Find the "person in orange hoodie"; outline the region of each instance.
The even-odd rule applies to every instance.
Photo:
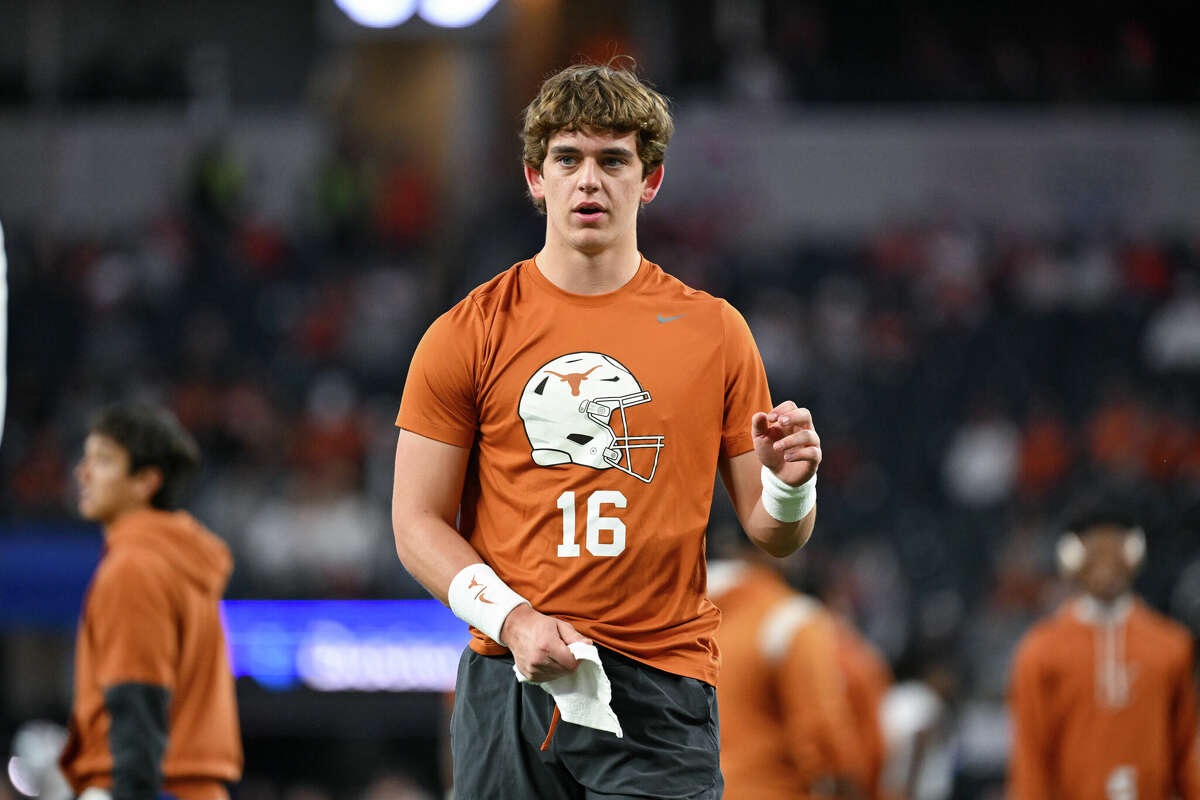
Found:
[[[866,743],[862,741],[841,665],[839,620],[818,601],[791,588],[775,568],[758,557],[747,541],[734,558],[709,561],[708,596],[723,614],[717,638],[722,655],[722,679],[717,690],[721,719],[721,766],[725,779],[725,800],[836,798],[854,800],[871,797]]]
[[[1080,510],[1057,546],[1061,569],[1081,590],[1051,617],[1037,624],[1021,641],[1015,659],[1009,700],[1015,727],[1007,795],[1014,800],[1168,800],[1200,800],[1200,755],[1197,748],[1197,700],[1192,636],[1182,626],[1152,610],[1131,592],[1132,580],[1145,555],[1145,537],[1132,516],[1107,504],[1093,503]]]
[[[880,782],[886,755],[886,750],[880,718],[880,712],[884,697],[892,685],[892,674],[889,664],[873,643],[855,628],[850,621],[837,614],[832,614],[835,620],[838,662],[846,685],[847,694],[865,764],[865,796],[873,800],[880,797]]]
[[[76,794],[92,800],[148,800],[165,795],[183,800],[228,800],[227,784],[240,778],[243,760],[234,686],[218,604],[233,567],[228,547],[186,512],[168,510],[200,458],[195,441],[169,413],[149,406],[121,405],[103,410],[90,426],[77,472],[80,515],[104,526],[105,548],[87,593],[76,642],[74,700],[60,767]]]

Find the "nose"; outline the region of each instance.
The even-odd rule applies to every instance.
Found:
[[[590,159],[585,159],[578,174],[579,176],[579,187],[582,191],[589,192],[595,192],[599,187],[598,172],[599,168],[595,161]]]

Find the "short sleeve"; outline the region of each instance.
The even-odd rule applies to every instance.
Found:
[[[760,411],[768,411],[773,407],[763,364],[749,327],[740,313],[725,301],[721,301],[724,339],[725,395],[722,446],[722,457],[731,458],[753,449],[750,425],[753,414]]]
[[[476,386],[477,363],[483,335],[482,316],[471,297],[467,297],[435,321],[426,332],[417,347],[409,367],[396,426],[423,436],[461,447],[469,447],[473,444],[479,420]]]
[[[100,686],[105,688],[124,683],[143,683],[174,689],[179,637],[175,611],[168,582],[159,572],[143,562],[132,558],[118,558],[102,564],[90,591],[88,613],[96,661],[96,674]]]

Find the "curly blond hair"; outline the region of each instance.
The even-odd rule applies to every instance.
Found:
[[[588,127],[620,134],[637,133],[637,152],[643,166],[643,178],[662,164],[674,129],[666,98],[637,77],[632,70],[632,59],[618,58],[606,65],[578,64],[565,68],[545,81],[536,96],[524,110],[522,134],[524,164],[540,172],[546,157],[549,138],[561,131],[576,131]],[[544,202],[534,199],[535,205],[544,212]]]

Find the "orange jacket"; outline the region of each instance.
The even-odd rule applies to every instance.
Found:
[[[1015,660],[1010,697],[1015,729],[1009,779],[1009,796],[1015,800],[1075,800],[1135,797],[1139,800],[1164,800],[1177,796],[1185,800],[1200,800],[1200,756],[1197,752],[1197,705],[1191,636],[1179,625],[1132,598],[1119,604],[1116,613],[1102,614],[1091,600],[1081,598],[1064,605],[1059,612],[1035,626],[1021,642]]]
[[[186,800],[215,800],[228,796],[223,783],[238,780],[243,764],[234,685],[219,613],[219,601],[233,566],[227,546],[186,513],[145,509],[124,514],[105,530],[106,548],[88,590],[76,642],[74,703],[69,723],[70,734],[59,764],[77,795],[89,787],[111,788],[112,757],[108,743],[109,716],[103,697],[106,688],[128,682],[165,687],[170,693],[167,748],[163,761],[164,791]]]
[[[880,718],[880,709],[883,699],[892,683],[892,674],[887,662],[874,645],[843,619],[836,618],[837,648],[838,662],[845,680],[850,707],[854,717],[865,763],[866,775],[865,790],[869,799],[879,797],[879,785],[886,754]]]
[[[849,777],[864,785],[867,766],[838,661],[836,619],[816,601],[793,591],[774,571],[755,565],[732,562],[737,572],[728,588],[718,586],[731,562],[713,562],[712,600],[722,610],[722,623],[717,636],[723,659],[721,680],[717,686],[721,728],[721,764],[726,783],[725,800],[808,798],[815,782],[835,776]]]

